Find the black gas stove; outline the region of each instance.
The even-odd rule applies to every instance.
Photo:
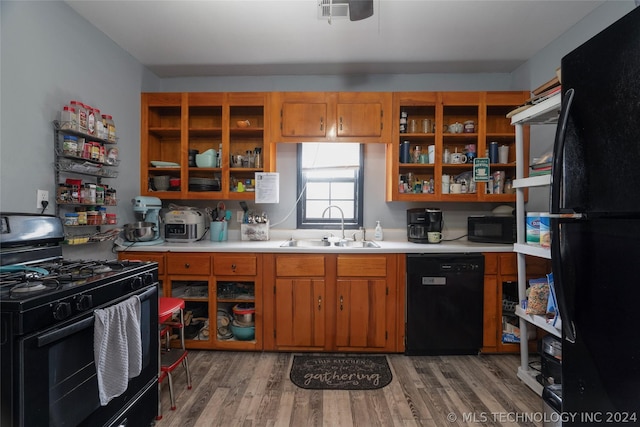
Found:
[[[158,341],[157,336],[158,288],[157,263],[113,260],[66,260],[62,253],[63,228],[60,219],[54,216],[4,213],[0,215],[0,357],[4,362],[0,364],[2,408],[0,426],[94,426],[129,425],[149,425],[154,418],[157,406]],[[141,302],[140,328],[143,345],[143,369],[139,376],[130,379],[126,392],[101,407],[98,394],[93,343],[94,310],[112,308],[134,296]]]

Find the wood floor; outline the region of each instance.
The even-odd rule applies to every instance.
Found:
[[[187,390],[184,369],[178,368],[174,373],[177,407],[175,411],[170,410],[168,386],[166,379],[162,385],[163,418],[156,422],[156,427],[223,426],[451,426],[542,426],[542,399],[516,378],[519,357],[512,355],[446,356],[408,356],[396,354],[387,355],[393,375],[392,383],[382,389],[369,391],[321,391],[298,388],[289,379],[289,370],[292,359],[292,353],[190,351],[189,358],[194,388]]]

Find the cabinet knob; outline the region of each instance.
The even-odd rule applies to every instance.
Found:
[[[236,264],[232,264],[231,267],[231,268],[235,273],[236,268]]]
[[[340,299],[340,311],[343,311],[343,297],[341,294]]]
[[[185,263],[184,267],[185,265],[185,268],[189,269],[187,268],[190,268],[190,264],[189,263]]]
[[[339,130],[342,131],[343,129],[343,118],[341,117],[339,117]]]
[[[322,116],[320,119],[320,131],[323,131],[324,129],[324,119]]]
[[[321,310],[322,297],[320,296],[318,296],[318,310]]]

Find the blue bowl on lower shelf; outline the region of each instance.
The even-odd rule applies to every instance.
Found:
[[[255,339],[255,326],[241,326],[233,322],[231,325],[231,330],[234,337],[238,340],[245,341],[249,341]]]

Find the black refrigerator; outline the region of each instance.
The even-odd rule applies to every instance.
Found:
[[[602,424],[606,421],[618,425],[640,425],[640,8],[636,8],[562,59],[562,105],[555,139],[550,204],[552,239],[551,251],[555,285],[562,322],[562,409],[566,425]]]

